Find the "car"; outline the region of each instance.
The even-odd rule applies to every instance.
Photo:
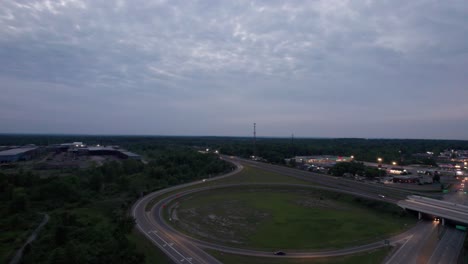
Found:
[[[278,255],[283,256],[281,255],[286,255],[286,253],[282,251],[278,251],[273,253],[275,254],[273,255]]]
[[[377,195],[381,198],[385,198],[385,195],[381,194]]]

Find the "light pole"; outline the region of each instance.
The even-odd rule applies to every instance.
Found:
[[[378,163],[379,177],[381,177],[381,169],[382,165],[381,164],[383,160],[382,158],[378,157],[377,159]]]

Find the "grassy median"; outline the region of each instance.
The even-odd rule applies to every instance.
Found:
[[[174,215],[176,220],[171,222],[183,232],[199,238],[235,247],[271,250],[286,249],[332,249],[343,248],[378,240],[400,232],[406,229],[415,222],[414,218],[405,215],[397,206],[380,202],[366,200],[349,195],[322,190],[285,187],[236,187],[197,193],[180,199]]]

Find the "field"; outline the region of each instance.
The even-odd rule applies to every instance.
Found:
[[[267,188],[267,187],[224,189],[200,193],[182,198],[173,215],[175,226],[184,232],[199,238],[231,246],[269,250],[288,249],[330,249],[341,248],[373,241],[395,234],[406,229],[415,222],[412,218],[400,214],[400,209],[388,204],[372,202],[370,204],[384,210],[377,211],[369,207],[369,201],[347,195],[313,189]]]
[[[275,173],[265,171],[249,166],[244,166],[244,169],[240,172],[232,176],[218,180],[214,181],[209,181],[205,183],[187,187],[179,189],[175,191],[169,192],[160,196],[156,199],[151,202],[147,204],[146,210],[149,211],[154,204],[158,201],[172,194],[187,190],[198,188],[206,186],[213,186],[229,184],[246,183],[277,183],[294,184],[298,184],[313,185],[313,183],[306,181],[290,177]]]

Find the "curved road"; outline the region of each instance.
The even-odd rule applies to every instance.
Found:
[[[174,229],[166,223],[162,216],[165,205],[174,199],[191,193],[218,188],[239,186],[243,184],[203,187],[184,191],[170,195],[154,204],[150,211],[146,211],[148,204],[161,195],[190,186],[204,183],[206,181],[198,181],[176,186],[148,194],[136,202],[132,208],[132,212],[135,219],[137,228],[176,263],[221,263],[200,248],[207,248],[229,253],[253,256],[267,257],[310,258],[339,256],[376,249],[384,246],[384,240],[364,245],[337,250],[307,252],[303,251],[289,252],[287,256],[274,256],[272,252],[258,251],[228,247],[198,240],[187,236]],[[384,193],[389,198],[385,198],[386,202],[396,203],[401,196],[406,197],[409,192],[374,184],[361,183],[355,181],[339,179],[331,177],[279,166],[243,160],[231,157],[229,161],[237,166],[236,170],[225,175],[207,180],[211,181],[231,176],[242,170],[242,163],[265,170],[310,181],[322,186],[301,185],[281,184],[283,186],[290,186],[310,188],[318,188],[347,193],[368,198],[379,200],[378,194]],[[408,240],[422,229],[421,225],[417,225],[410,230],[389,239],[392,244]],[[264,186],[275,186],[279,184],[258,184]]]
[[[340,190],[335,188],[298,184],[255,184],[249,183],[247,184],[230,184],[197,188],[177,193],[169,196],[156,203],[151,212],[154,222],[159,226],[165,230],[171,232],[195,245],[204,248],[212,249],[228,253],[259,257],[281,257],[273,255],[271,251],[262,251],[245,249],[218,245],[214,243],[199,240],[186,235],[175,229],[166,222],[163,216],[164,206],[181,197],[198,192],[206,191],[224,188],[241,187],[250,187],[254,186],[263,187],[295,187],[320,189],[338,192],[345,193],[368,198],[375,199],[375,196],[361,193]],[[372,243],[338,250],[310,251],[288,251],[287,258],[313,258],[339,256],[357,253],[367,251],[385,246],[385,240],[381,240]],[[416,226],[408,231],[388,239],[391,244],[401,242],[416,233],[420,231],[420,226]]]

